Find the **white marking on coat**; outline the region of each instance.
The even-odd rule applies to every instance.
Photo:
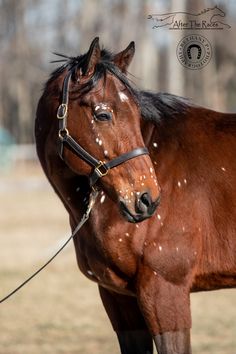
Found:
[[[155,142],[153,142],[153,145],[156,149],[158,146],[159,145]]]
[[[162,246],[159,246],[159,250],[162,251]]]
[[[122,102],[124,102],[128,100],[128,97],[122,92],[120,92],[118,93],[120,98]]]
[[[221,167],[221,170],[225,172],[227,170],[223,167]]]
[[[104,203],[105,199],[105,195],[102,195],[100,201],[101,204]]]

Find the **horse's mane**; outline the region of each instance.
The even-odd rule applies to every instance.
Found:
[[[186,113],[188,109],[192,104],[188,99],[167,93],[155,93],[147,91],[139,91],[138,96],[138,102],[140,106],[141,110],[141,114],[144,120],[148,120],[158,124],[164,120],[168,119],[172,119],[178,115]]]
[[[130,92],[139,106],[141,111],[141,114],[144,120],[149,120],[156,124],[161,122],[164,119],[172,118],[179,114],[184,114],[191,104],[187,99],[167,93],[156,93],[148,91],[142,91],[135,86],[126,75],[122,73],[119,69],[113,62],[114,54],[102,48],[101,54],[101,58],[99,62],[95,67],[95,71],[91,79],[79,89],[81,95],[90,91],[102,77],[106,77],[106,73],[109,72],[119,79]],[[83,70],[86,63],[86,54],[75,57],[67,56],[63,54],[53,53],[63,58],[52,62],[64,62],[60,67],[53,71],[49,79],[46,84],[46,87],[51,82],[55,80],[66,70],[72,71],[72,79],[78,70]]]

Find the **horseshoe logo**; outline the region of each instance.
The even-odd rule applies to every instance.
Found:
[[[181,65],[182,65],[188,69],[193,70],[200,70],[210,62],[212,54],[212,50],[211,45],[208,39],[201,35],[197,34],[192,34],[182,38],[178,44],[176,50],[176,54],[179,61]]]
[[[187,51],[187,55],[190,61],[192,58],[192,54],[191,52],[193,48],[196,48],[198,50],[197,59],[199,60],[201,57],[202,51],[201,47],[197,44],[192,44],[188,46]]]

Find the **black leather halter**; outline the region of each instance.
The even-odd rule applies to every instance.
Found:
[[[63,160],[63,154],[64,146],[68,147],[78,156],[92,167],[93,167],[93,170],[89,177],[89,182],[91,187],[94,186],[98,179],[106,175],[109,170],[129,160],[134,158],[145,154],[149,154],[148,149],[144,147],[137,148],[127,153],[125,153],[107,162],[100,161],[90,154],[78,143],[71,137],[67,128],[68,107],[69,97],[69,86],[72,73],[70,71],[66,76],[63,83],[62,96],[62,102],[58,108],[57,113],[57,117],[59,121],[59,155]]]

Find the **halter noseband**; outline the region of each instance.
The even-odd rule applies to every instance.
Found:
[[[90,154],[78,143],[71,137],[67,128],[68,105],[69,97],[69,86],[72,73],[70,71],[66,76],[63,83],[62,96],[62,102],[58,108],[57,113],[57,117],[59,121],[59,155],[63,161],[63,155],[64,145],[68,147],[78,156],[84,161],[94,168],[92,172],[89,177],[89,182],[91,187],[94,186],[98,179],[106,175],[109,170],[129,160],[134,158],[145,154],[149,154],[148,149],[144,147],[137,148],[127,153],[125,153],[107,162],[100,161]]]

